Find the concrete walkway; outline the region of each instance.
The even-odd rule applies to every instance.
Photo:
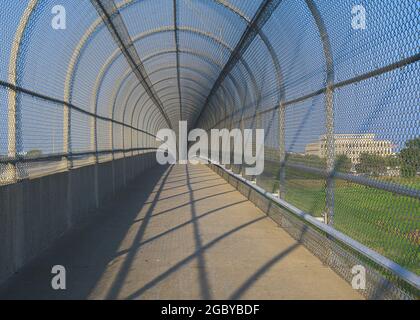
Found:
[[[291,237],[231,186],[205,166],[178,165],[170,167],[156,167],[104,207],[93,222],[72,232],[9,281],[0,298],[47,299],[258,299],[361,299],[360,295],[343,280]],[[64,292],[51,290],[52,265],[64,265],[67,272],[67,288]]]

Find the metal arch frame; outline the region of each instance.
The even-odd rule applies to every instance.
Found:
[[[232,83],[233,82],[236,89],[237,90],[239,90],[240,87],[237,85],[236,80],[234,80],[233,76],[231,79]]]
[[[173,92],[169,92],[161,96],[161,99],[164,99],[169,97],[169,99],[168,100],[164,100],[165,102],[171,99],[173,99],[177,97],[176,95],[175,97]],[[187,95],[188,99],[186,99],[186,101],[191,100],[192,97],[196,97],[194,96]],[[168,89],[172,87],[165,87],[164,89],[166,89],[164,90]],[[191,79],[187,79],[183,77],[182,77],[182,79],[190,80]],[[191,88],[193,87],[189,87],[187,88]]]
[[[222,69],[222,67],[218,62],[214,60],[210,57],[202,53],[184,50],[180,50],[180,53],[192,55],[210,64],[210,65],[219,67],[219,69]],[[173,53],[175,52],[172,50],[163,50],[154,53],[147,57],[145,60],[154,58],[164,54]],[[236,81],[236,78],[229,75],[229,77],[228,77],[233,84],[236,89],[236,92],[240,87]]]
[[[124,86],[125,82],[129,80],[130,76],[134,74],[128,70],[128,71],[121,77],[120,78],[119,85],[115,87],[111,100],[110,99],[111,102],[109,106],[112,111],[112,118],[115,119],[116,103],[120,92]],[[147,132],[146,128],[143,133],[145,133],[149,135],[150,136],[157,137]],[[137,83],[136,88],[138,88],[138,84]],[[145,91],[143,91],[144,95]]]
[[[181,122],[183,113],[182,108],[182,95],[180,79],[180,70],[179,65],[180,67],[179,48],[179,41],[178,24],[178,20],[177,13],[178,15],[177,5],[177,1],[173,0],[173,9],[174,29],[174,33],[176,52],[176,65],[178,94],[179,104],[179,118]]]
[[[193,28],[182,27],[178,30],[184,32],[189,32],[194,34],[198,34],[202,36],[210,39],[214,41],[218,44],[224,47],[229,51],[233,50],[233,49],[216,37],[212,35]],[[146,31],[139,34],[133,37],[133,43],[137,42],[146,37],[156,35],[165,32],[171,32],[174,30],[169,27],[163,27],[158,29]],[[107,73],[108,67],[114,63],[114,60],[118,59],[122,54],[118,48],[113,53],[107,60],[108,65],[103,72],[104,76]],[[252,79],[255,92],[259,92],[256,80],[252,73],[251,69],[246,62],[247,61],[240,60],[242,64],[251,78]],[[167,53],[184,53],[190,51],[182,50],[174,51],[172,50],[168,50]],[[96,97],[97,93],[96,91],[100,90],[100,86],[98,86],[93,93]],[[149,59],[150,56],[143,59],[143,63],[144,62]],[[102,83],[102,80],[97,80],[96,84],[97,83]]]
[[[162,96],[162,99],[166,98],[164,99],[165,103],[172,100],[176,98],[176,96],[174,96],[172,92],[170,92]],[[197,102],[191,96],[187,96],[182,100],[184,101]],[[171,110],[169,105],[167,105],[168,112],[169,111]],[[181,77],[181,79],[185,79],[185,78]],[[186,80],[190,80],[188,79],[186,79]],[[166,87],[165,89],[167,89]]]
[[[331,90],[335,89],[333,88],[335,87],[331,87]],[[331,96],[332,98],[332,93],[334,92],[331,92]],[[318,225],[321,227],[322,227],[322,225]],[[332,100],[331,98],[331,102],[332,104]],[[327,100],[328,100],[328,99],[327,98]]]
[[[122,118],[122,122],[125,123],[126,119],[127,106],[129,101],[134,93],[138,87],[138,83],[137,85],[133,87],[129,94],[128,94],[124,100],[125,101],[124,106]],[[131,123],[133,122],[133,116],[138,103],[144,96],[145,91],[143,91],[137,101],[132,110]],[[166,81],[176,79],[173,77],[168,78],[162,79],[153,84],[154,87],[157,83],[158,83]],[[162,91],[167,89],[169,87],[164,87],[157,90],[156,91],[157,95],[158,94]],[[193,81],[194,80],[185,77],[181,77],[181,79],[185,80],[189,80]],[[147,102],[151,101],[150,100],[150,97],[144,102],[143,106],[145,106]],[[123,145],[125,148],[124,139],[125,135],[124,137],[123,135]],[[166,101],[163,101],[163,102],[167,103],[167,99]],[[162,96],[159,98],[162,99]],[[124,130],[123,128],[123,132],[124,134]]]
[[[211,79],[204,74],[200,72],[197,68],[195,68],[188,66],[181,66],[180,64],[179,69],[184,69],[194,73],[204,78],[209,81],[211,81]],[[163,71],[178,68],[175,66],[170,65],[154,70],[153,73],[155,73]],[[198,95],[204,96],[201,92],[198,91],[194,88],[189,86],[185,86],[184,84],[183,88],[187,88],[192,91]],[[152,73],[153,72],[149,73],[152,74]]]
[[[171,110],[172,111],[167,114],[171,114],[175,115],[177,113],[174,110],[177,105],[174,101],[173,103],[170,104]],[[191,108],[195,105],[188,101],[184,103],[186,104],[185,105]],[[188,109],[185,113],[189,115],[190,113],[191,115],[191,109]]]
[[[95,114],[97,114],[98,109],[99,89],[104,80],[104,76],[106,72],[107,68],[103,68],[100,73],[100,76],[98,76],[95,86],[94,94],[92,100],[95,107]],[[199,75],[209,80],[205,74],[201,73],[196,69],[191,67],[185,66],[178,66],[182,69],[185,69],[194,72]],[[153,71],[149,73],[149,77],[158,72],[170,69],[176,66],[166,66]],[[106,65],[112,66],[117,60],[110,60]],[[198,94],[201,94],[204,99],[206,97],[199,92],[197,92],[193,87],[187,87],[191,90],[194,91]],[[95,140],[95,150],[98,150],[97,143],[97,132],[95,135],[96,139]],[[134,90],[140,86],[139,82],[133,89],[129,95],[130,97]],[[95,133],[97,129],[96,121],[97,123],[97,120],[95,117],[94,123]],[[128,76],[133,75],[129,68],[126,74]],[[128,100],[130,98],[127,98],[125,103],[124,114],[126,109]],[[182,79],[191,80],[188,78],[182,77]],[[125,116],[123,116],[123,122],[125,122]],[[153,86],[156,83],[152,83]],[[196,83],[200,85],[202,83]],[[135,111],[133,108],[133,113]],[[161,99],[164,97],[160,97]],[[185,87],[187,86],[182,86]],[[206,89],[208,88],[203,88]]]
[[[144,114],[143,121],[147,118],[147,121],[145,124],[144,121],[142,125],[148,128],[149,128],[149,122],[152,117],[149,117],[148,119],[146,116],[149,111],[152,110],[153,113],[153,109],[151,108],[137,108],[137,106],[140,101],[143,97],[145,95],[141,94],[139,98],[137,100],[133,108],[132,116],[131,119],[131,123],[134,123],[134,114],[136,110],[140,110],[139,111],[137,118],[137,126],[139,125],[140,121],[140,117],[142,113],[143,109],[144,110]]]
[[[203,73],[202,70],[197,69],[199,68],[194,68],[190,66],[186,65],[180,65],[179,68],[185,69],[189,71],[191,71],[201,76],[206,77],[206,80],[210,81],[212,80],[208,75],[207,73]],[[177,68],[177,66],[175,65],[168,64],[154,70],[150,74],[159,72],[171,69]]]
[[[226,92],[229,93],[227,96],[231,101],[232,106],[235,105],[236,98],[238,98],[240,101],[242,96],[243,98],[246,94],[245,95],[241,92],[242,93],[239,93],[239,89],[243,89],[243,87],[241,87],[237,90],[235,90],[237,97],[234,97],[231,93],[230,95],[230,91],[225,89],[224,86],[221,86],[222,92],[223,90],[223,95],[226,95]],[[222,101],[223,108],[225,116],[227,114],[226,109],[226,103],[224,98],[223,100],[221,96],[220,98]],[[211,129],[209,120],[212,120],[207,118],[207,122],[203,123],[206,125],[202,127],[204,128],[208,128],[206,129],[209,130]],[[218,93],[215,97],[216,103],[218,103],[219,99],[219,95]],[[227,118],[228,117],[224,118],[227,119]]]
[[[88,35],[84,37],[86,41],[82,41],[82,43],[80,47],[83,47],[85,42],[87,42],[88,38],[90,37],[91,33],[96,30],[96,28],[100,25],[102,20],[100,19],[98,19],[96,23],[96,26],[95,24],[90,28],[88,28],[92,30]],[[121,4],[119,4],[118,9],[121,8],[122,8],[132,3],[132,1],[128,1]],[[71,126],[67,126],[67,130],[64,129],[65,135],[68,134],[68,138],[70,139],[69,128]],[[65,143],[63,144],[67,146],[67,149],[70,149],[71,144],[70,140],[69,140],[67,144]],[[67,109],[68,115],[68,119],[70,116],[70,112],[68,112],[69,110],[66,105],[65,110],[66,111]],[[78,58],[72,60],[77,63],[78,62]],[[64,118],[66,118],[65,115]],[[70,122],[70,121],[71,120],[67,121]],[[62,139],[65,140],[67,139]]]
[[[326,90],[325,94],[327,133],[327,170],[329,174],[327,180],[327,188],[326,207],[327,213],[325,216],[325,223],[333,224],[334,206],[334,180],[332,177],[334,170],[334,160],[335,156],[334,147],[334,109],[333,105],[334,85],[334,67],[331,47],[327,30],[320,13],[316,5],[313,0],[305,0],[307,6],[314,20],[319,33],[323,48],[326,66]],[[282,78],[281,68],[276,55],[269,40],[259,27],[258,34],[266,45],[273,59],[273,62],[276,69],[281,97],[279,108],[279,118],[280,122],[279,127],[280,141],[280,161],[282,164],[282,169],[280,175],[280,183],[284,178],[285,148],[284,136],[285,124],[285,107],[284,103],[285,95],[285,90]],[[215,1],[228,7],[230,4],[223,0]],[[280,198],[284,198],[284,190],[279,189]],[[272,1],[266,1],[265,8],[269,8]],[[264,4],[260,7],[264,9]]]
[[[158,81],[153,84],[156,85],[163,82],[176,79],[176,78],[172,76],[173,77],[169,77],[161,79]],[[125,121],[125,114],[129,97],[125,99],[125,101],[123,113],[123,121]],[[158,89],[157,92],[162,92],[160,91],[165,90],[171,86],[166,86]],[[181,79],[190,81],[194,81],[193,79],[186,77],[181,77]],[[133,87],[129,95],[130,96],[138,87],[139,86],[134,86],[136,87]],[[149,99],[145,101],[144,105],[146,105],[146,103],[150,101],[150,99]]]
[[[331,46],[328,33],[325,24],[319,11],[314,1],[312,0],[305,0],[307,6],[313,17],[320,36],[321,41],[322,43],[326,66],[326,90],[325,94],[326,128],[327,166],[327,171],[328,175],[327,179],[326,202],[326,213],[324,216],[324,221],[326,224],[333,225],[334,221],[334,177],[333,177],[335,169],[334,122],[334,107],[333,103],[334,95],[334,86],[335,76],[333,58]]]
[[[245,68],[248,74],[251,78],[250,80],[252,84],[254,95],[256,99],[257,104],[256,109],[258,109],[259,103],[261,99],[261,92],[259,89],[258,84],[255,78],[252,70],[249,66],[245,60],[241,59],[241,63]],[[246,88],[248,88],[249,83],[250,82],[246,81],[244,83]],[[212,103],[211,98],[208,102],[208,106],[211,107]],[[193,126],[196,127],[198,116],[194,121],[195,125]],[[214,117],[214,122],[218,121]],[[245,90],[246,93],[250,92],[248,91],[250,90]],[[237,69],[240,71],[240,68]]]
[[[248,89],[249,82],[247,80],[245,83],[244,91],[243,96],[243,100],[241,103],[241,107],[240,107],[235,111],[227,117],[232,117],[239,111],[243,113],[245,110],[245,101],[247,100],[248,94],[251,100],[251,102],[255,102],[255,110],[258,110],[261,99],[261,91],[259,90],[257,82],[253,78],[253,84],[254,88],[258,88],[257,89],[253,91],[257,92],[256,96],[256,99],[253,100],[253,95],[249,93],[250,93]],[[213,97],[217,97],[217,91],[212,97],[208,104],[208,112],[210,112],[212,122],[210,122],[209,126],[213,127],[217,122],[218,119],[216,117],[218,109],[212,112],[211,113],[212,107],[215,105],[212,103]]]
[[[272,58],[274,64],[277,71],[276,75],[278,83],[279,83],[279,87],[284,87],[281,81],[281,72],[279,72],[280,68],[276,68],[280,65],[276,54],[270,42],[262,30],[258,30],[258,35],[259,35],[266,46]],[[234,5],[223,0],[212,0],[216,3],[222,6],[238,16],[245,21],[248,26],[252,21],[241,11],[235,6]],[[259,97],[257,98],[257,102],[261,100],[260,92],[258,91],[259,93]],[[256,108],[257,110],[259,106],[257,104]],[[282,99],[284,99],[284,96],[282,95]],[[280,79],[279,77],[280,74]]]
[[[89,42],[91,35],[95,33],[99,27],[104,27],[105,25],[101,17],[100,17],[92,23],[80,40],[75,49],[70,60],[66,75],[65,86],[64,101],[67,102],[64,106],[63,123],[63,147],[64,153],[68,153],[71,149],[71,136],[70,132],[71,120],[71,114],[69,105],[71,98],[71,91],[69,83],[73,82],[73,72],[79,60],[79,56],[81,53],[85,44]],[[9,131],[12,135],[9,134],[9,140],[10,136],[14,137],[14,141],[9,141],[9,150],[13,152],[12,147],[16,153],[16,121],[11,118],[16,117],[16,100],[9,107],[9,119],[12,125],[9,124]],[[19,25],[21,28],[21,35],[22,37],[26,30],[26,25],[29,20],[31,15],[35,8],[38,0],[31,0],[27,7]],[[136,0],[127,0],[115,6],[117,10],[121,10],[137,2]],[[20,38],[19,41],[14,41],[16,44],[16,52],[19,52],[20,46]],[[19,54],[10,56],[14,57],[15,55],[17,61]],[[12,60],[8,68],[13,65]],[[230,5],[228,9],[232,10],[232,6]],[[223,1],[215,1],[221,3]]]
[[[140,96],[135,104],[134,108],[133,106],[131,121],[132,125],[133,125],[134,118],[134,114],[137,109],[138,109],[137,106],[140,101],[144,96],[144,91]],[[139,126],[141,111],[145,109],[143,108],[139,108],[140,111],[138,115],[137,122],[137,126]],[[160,93],[162,91],[163,91],[170,87],[169,86],[162,88],[156,92]],[[151,118],[146,118],[148,119],[145,128],[149,128],[149,122]],[[153,110],[153,108],[147,108],[145,112],[145,117],[149,110]],[[133,92],[134,90],[136,88],[133,88]],[[144,107],[144,104],[143,105]]]
[[[246,101],[248,97],[248,93],[249,93],[247,89],[248,87],[248,83],[247,81],[243,91],[239,97],[238,95],[239,102],[239,106],[238,108],[234,107],[238,105],[235,100],[233,101],[232,106],[232,112],[226,117],[230,119],[228,122],[229,124],[229,129],[233,128],[235,114],[239,111],[244,112],[245,104]],[[208,126],[209,128],[213,128],[218,123],[217,119],[214,115],[218,113],[214,112],[211,115],[211,117],[208,121]],[[216,92],[212,99],[218,98],[219,92]],[[258,99],[257,102],[257,106],[255,107],[258,107]],[[211,103],[210,102],[209,107],[211,107]],[[223,102],[223,95],[222,97],[221,96]]]
[[[184,100],[183,101],[189,102],[193,102],[194,104],[195,100],[188,98],[184,97]],[[173,100],[177,98],[175,97],[171,97],[167,99],[166,98],[165,102],[168,102]],[[184,81],[184,79],[187,80],[191,80],[189,79],[182,78]],[[169,107],[168,109],[170,110]]]
[[[101,27],[105,26],[102,18],[98,18],[89,28],[87,32],[83,35],[82,39],[77,46],[77,50],[73,51],[72,60],[76,65],[79,59],[79,55],[82,51],[83,47],[87,44],[90,37],[96,30],[100,25]],[[116,6],[116,10],[118,11],[123,9],[138,2],[137,0],[126,0],[126,2],[120,3]],[[224,5],[226,8],[245,19],[245,15],[241,14],[236,8],[236,11],[232,5],[228,6]],[[70,82],[73,82],[73,69],[69,72],[71,73]],[[178,28],[177,28],[176,23],[173,31],[177,32]],[[214,0],[218,3],[223,4],[222,1]],[[177,48],[176,53],[178,57],[179,51]],[[70,68],[74,69],[75,65]],[[66,79],[66,83],[65,88],[68,82]],[[71,92],[69,97],[71,100]],[[63,131],[69,131],[68,129]],[[70,114],[67,116],[70,117]],[[203,35],[206,33],[202,33]],[[70,143],[69,144],[70,147]]]
[[[241,15],[239,10],[231,11],[242,17],[247,23],[247,27],[241,38],[234,49],[230,57],[215,83],[214,83],[213,87],[208,96],[207,100],[201,109],[195,121],[195,126],[198,124],[199,120],[208,104],[211,99],[211,97],[215,92],[223,81],[226,76],[230,73],[232,69],[242,57],[241,51],[245,48],[245,51],[252,41],[262,28],[259,24],[261,20],[265,23],[281,2],[283,0],[265,0],[260,5],[252,21],[247,21],[243,15]],[[216,1],[226,8],[232,7],[232,5],[228,5],[225,1]]]
[[[184,76],[180,77],[181,80],[188,81],[198,85],[200,87],[204,89],[206,89],[205,85],[201,84],[202,83],[198,84],[194,78],[186,76]],[[167,81],[176,80],[176,77],[174,76],[170,76],[172,77],[167,77],[156,82],[157,84],[161,84]]]
[[[265,34],[262,29],[258,29],[258,35],[261,39],[266,47],[270,55],[273,62],[274,67],[276,70],[276,78],[278,85],[279,90],[280,88],[280,100],[284,101],[285,97],[285,90],[284,86],[282,73],[277,55],[271,43],[268,38]],[[216,3],[225,7],[237,15],[247,23],[248,27],[253,21],[232,4],[224,0],[212,0]],[[281,118],[284,119],[284,116]]]
[[[246,62],[246,61],[241,60],[242,65],[245,69],[252,80],[253,87],[257,97],[259,92],[257,83],[250,68]],[[206,60],[208,60],[211,64],[216,65],[221,69],[224,68],[218,62],[211,58],[207,56],[205,56]],[[181,50],[178,52],[182,53],[195,54],[197,53],[193,51]],[[166,51],[162,51],[162,53],[174,53],[174,51],[172,50],[168,50]],[[233,81],[235,81],[235,77],[231,75],[226,76]],[[248,86],[248,82],[246,82],[242,84],[246,86],[247,88]],[[241,73],[242,73],[240,69],[237,70]],[[242,81],[245,77],[241,77]],[[236,88],[240,88],[236,85],[235,86]]]
[[[140,108],[139,117],[138,115],[137,125],[139,125],[139,124],[140,118],[139,120],[141,113],[141,112],[143,109],[144,108]],[[166,87],[162,88],[161,87],[161,91],[165,90],[168,88]],[[133,109],[133,113],[134,111],[136,109]],[[149,109],[145,109],[145,110],[149,110],[150,108]],[[149,120],[147,120],[149,123],[150,118]]]
[[[107,60],[100,70],[95,82],[93,92],[91,96],[91,105],[93,106],[93,110],[94,114],[98,114],[98,108],[99,92],[105,79],[105,76],[114,63],[116,63],[117,59],[113,59],[113,54]],[[98,149],[98,140],[97,119],[95,116],[91,121],[91,144],[97,155]],[[98,163],[98,158],[96,155],[96,160]],[[74,81],[74,77],[72,77],[72,82]],[[134,74],[131,69],[131,74]]]
[[[14,36],[10,56],[8,72],[8,82],[14,86],[18,85],[18,80],[17,76],[19,72],[18,70],[21,47],[29,21],[34,11],[38,4],[38,0],[30,0],[23,13]],[[11,89],[8,94],[8,157],[15,159],[17,155],[17,135],[20,133],[17,125],[19,113],[18,106],[18,93]],[[14,182],[17,180],[17,171],[15,165],[9,165],[9,169],[5,172],[11,172],[11,175],[6,179]]]
[[[143,63],[132,41],[130,34],[122,17],[119,9],[115,4],[113,0],[89,0],[99,14],[115,42],[126,59],[129,65],[151,99],[162,114],[166,121],[169,128],[172,128],[172,123],[166,114],[162,103],[156,93],[151,83]]]
[[[79,64],[80,59],[79,59],[85,48],[85,45],[89,43],[93,34],[100,31],[101,28],[105,26],[101,18],[100,17],[92,23],[85,33],[81,38],[77,44],[75,50],[74,49],[68,65],[64,85],[64,89],[63,100],[67,103],[71,103],[73,94],[74,78],[75,72]],[[71,152],[71,113],[70,108],[66,105],[64,105],[63,114],[63,144],[64,152],[67,153]],[[68,166],[69,168],[73,165],[70,159],[68,159]]]
[[[145,127],[149,127],[149,123],[151,119],[150,116],[147,120],[147,126]],[[137,123],[138,122],[140,121],[141,112],[139,112]],[[147,110],[146,108],[146,112],[149,112],[147,111],[152,110],[153,113],[154,109],[152,109],[148,108]],[[158,126],[157,123],[156,126]],[[142,110],[144,109],[139,109]]]
[[[97,110],[97,104],[96,102],[97,96],[103,82],[103,78],[107,73],[109,69],[113,64],[122,54],[120,50],[116,49],[110,57],[106,61],[100,72],[95,82],[96,85],[93,93],[94,97],[95,104],[94,108],[96,114]],[[232,50],[228,46],[219,39],[210,34],[203,32],[199,30],[190,28],[183,27],[178,30],[185,32],[189,32],[200,35],[204,37],[209,38],[214,41],[218,44],[226,47],[227,50]],[[133,43],[137,42],[146,37],[151,36],[158,34],[162,32],[167,32],[174,31],[169,27],[163,27],[156,30],[150,30],[139,34],[133,38]],[[241,60],[242,63],[246,70],[249,74],[254,83],[255,91],[258,92],[257,88],[256,81],[249,67],[246,62]],[[68,83],[73,83],[75,74],[75,69],[76,68],[72,67],[72,74],[70,77],[71,81]],[[152,58],[153,55],[143,58],[143,63]],[[175,52],[181,53],[190,52],[185,50],[179,50]],[[65,86],[65,91],[70,90],[71,93],[70,88],[67,83]],[[218,65],[211,59],[207,59],[212,61],[214,65]],[[175,53],[172,51],[168,51],[165,53]],[[96,121],[92,122],[96,124]],[[71,100],[71,94],[70,97]]]
[[[205,97],[203,96],[205,95],[200,92],[195,88],[191,86],[183,85],[183,88],[187,89],[195,93],[196,93],[197,97],[198,96]],[[170,92],[170,94],[173,94],[173,92]],[[171,87],[167,87],[166,89],[167,89]],[[191,94],[190,92],[189,94]],[[192,96],[194,96],[193,94]]]
[[[114,114],[115,112],[115,106],[116,100],[122,88],[122,86],[129,77],[132,72],[127,72],[126,75],[120,78],[119,84],[114,90],[114,92],[111,99],[112,103],[109,108],[112,110],[112,117],[114,120],[115,116]],[[187,52],[182,52],[184,53],[193,55],[212,65],[216,65],[217,66],[221,69],[222,67],[204,55],[201,55],[197,53]],[[236,82],[236,78],[230,78],[234,85],[236,89],[240,88]],[[158,52],[157,54],[152,55],[149,57],[150,59],[156,56],[159,56],[160,54],[165,54],[168,52],[164,51],[163,53],[162,52]],[[111,130],[111,141],[114,141],[113,136],[113,130]],[[139,125],[139,120],[138,118],[137,125],[138,127]],[[189,67],[185,66],[185,68],[192,69]],[[154,71],[158,71],[160,69],[158,69]]]
[[[248,106],[244,104],[245,101],[247,97],[248,92],[246,89],[245,92],[243,95],[243,99],[240,98],[242,97],[239,97],[238,96],[239,100],[244,100],[240,104],[244,106],[241,108],[235,109],[237,108],[232,108],[231,113],[224,118],[220,119],[215,123],[211,126],[217,126],[220,122],[224,121],[228,118],[232,118],[234,116],[239,112],[237,111],[242,111],[242,109],[244,109],[246,110],[252,107],[251,105]],[[265,111],[260,111],[263,112]],[[236,105],[235,103],[234,105]],[[209,126],[210,128],[210,125]]]
[[[91,36],[93,35],[105,26],[104,22],[101,17],[98,17],[89,27],[85,32],[79,41],[70,59],[69,64],[67,68],[66,77],[64,87],[64,101],[71,104],[72,96],[72,89],[74,81],[75,72],[81,56],[84,50],[84,47],[92,40]],[[63,123],[63,144],[65,153],[68,153],[71,149],[71,113],[69,108],[65,104],[64,108]],[[133,0],[127,0],[117,5],[117,11],[131,4]],[[111,121],[111,127],[113,124]],[[112,135],[113,130],[111,130]]]
[[[133,120],[134,114],[137,108],[137,106],[140,101],[144,96],[145,95],[141,94],[138,100],[135,104],[133,108],[132,115],[132,122]],[[159,93],[170,87],[168,86],[161,88],[158,90],[156,91]],[[140,108],[139,117],[141,113],[141,110],[143,110],[143,108]],[[145,106],[146,102],[145,102],[141,105],[144,106]],[[137,125],[139,125],[139,120],[138,118]],[[151,109],[149,108],[145,109],[147,110]],[[146,120],[148,121],[151,119]]]
[[[119,84],[118,86],[114,86],[114,89],[111,95],[111,102],[109,105],[109,109],[111,116],[112,119],[114,119],[114,111],[117,97],[118,97],[120,89],[122,88],[124,82],[128,80],[131,74],[133,74],[131,69],[129,69],[120,77],[118,82]],[[114,149],[114,126],[112,122],[110,124],[110,135],[111,147],[113,151]],[[114,154],[112,154],[112,157],[114,161]]]

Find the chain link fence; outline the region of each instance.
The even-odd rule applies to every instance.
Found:
[[[216,87],[198,121],[198,127],[217,128],[241,128],[241,123],[245,123],[245,128],[265,128],[265,168],[263,174],[252,178],[261,187],[371,249],[390,259],[417,276],[417,286],[420,272],[420,79],[420,57],[418,37],[419,16],[416,1],[385,1],[380,3],[344,1],[282,1],[274,11],[268,9],[260,15],[260,19],[249,26],[256,29],[241,49],[244,54],[225,71],[231,76],[249,64],[251,74],[258,76],[256,89],[251,79],[246,80],[246,94],[243,101],[238,98],[230,103],[221,86]],[[245,176],[242,168],[232,168],[235,173],[241,172]],[[382,273],[395,280],[387,270]],[[230,82],[227,76],[222,84]],[[263,43],[266,37],[271,44]],[[217,99],[218,94],[226,99]]]
[[[155,136],[159,129],[169,127],[176,129],[179,120],[187,120],[190,128],[265,129],[265,168],[263,174],[252,178],[259,186],[393,261],[418,276],[420,272],[420,102],[419,2],[412,0],[361,1],[287,0],[258,1],[210,0],[156,0],[84,1],[62,0],[59,7],[53,0],[4,0],[0,6],[0,184],[13,183],[21,179],[150,151],[158,146]],[[233,172],[243,172],[244,166],[232,165]],[[65,12],[66,23],[54,19]]]
[[[146,90],[132,70],[127,58],[108,30],[106,20],[89,1],[61,1],[58,7],[55,1],[43,0],[5,1],[0,6],[0,26],[2,43],[0,77],[0,184],[9,184],[25,178],[40,176],[76,167],[152,151],[157,147],[155,132],[165,124],[161,121],[162,114],[150,112],[156,107],[150,104],[144,107],[144,100],[148,97]],[[129,100],[126,93],[134,87],[136,89]]]

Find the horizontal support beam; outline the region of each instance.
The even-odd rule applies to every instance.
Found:
[[[8,157],[0,158],[0,163],[3,164],[31,163],[38,162],[56,161],[64,159],[75,158],[87,156],[92,156],[117,153],[139,151],[155,151],[159,149],[153,148],[142,147],[142,148],[119,149],[109,150],[102,150],[95,152],[74,152],[66,154],[62,153],[54,154],[50,154],[42,156],[34,157],[28,157],[18,156],[13,159]],[[76,158],[72,160],[77,160]]]
[[[0,80],[0,86],[8,89],[17,92],[29,95],[39,99],[51,102],[55,104],[67,106],[71,109],[81,113],[101,120],[110,122],[121,125],[143,133],[156,138],[154,134],[148,132],[141,129],[136,128],[122,122],[95,114],[76,106],[73,104],[54,98],[32,91],[15,85],[9,83],[4,81]]]
[[[343,180],[361,185],[370,187],[398,194],[404,196],[415,198],[420,200],[420,190],[397,184],[394,183],[376,180],[363,176],[358,176],[346,173],[334,171],[331,175],[324,169],[319,168],[311,167],[301,164],[294,164],[286,162],[284,166],[291,168],[314,174],[321,176],[325,178],[330,177]]]
[[[379,76],[381,75],[409,65],[420,61],[420,54],[417,54],[388,65],[381,68],[376,69],[370,72],[354,77],[353,78],[332,84],[331,88],[334,89],[340,88]],[[284,101],[282,105],[287,106],[292,105],[309,99],[319,95],[323,94],[327,91],[327,87],[323,87],[323,88],[303,96],[299,97],[295,99]],[[242,112],[249,108],[254,107],[252,106],[245,109],[241,109],[231,114],[220,120],[213,126],[216,126],[220,123],[234,115],[240,111]],[[265,114],[273,111],[278,109],[279,107],[277,104],[275,107],[269,108],[261,111],[260,114]],[[249,120],[255,116],[245,117],[244,120]]]
[[[173,128],[170,120],[166,114],[162,104],[153,87],[143,64],[139,56],[128,31],[118,9],[113,0],[91,0],[91,2],[98,12],[99,15],[103,20],[115,41],[122,52],[133,71],[149,96],[164,117],[169,127]]]

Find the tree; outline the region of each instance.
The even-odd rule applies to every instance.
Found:
[[[361,153],[363,154],[360,154],[359,162],[356,166],[357,173],[361,173],[376,176],[386,173],[387,169],[386,166],[386,162],[384,157],[378,155],[366,153]]]
[[[401,162],[401,175],[405,177],[412,177],[416,175],[416,173],[420,171],[420,138],[410,140],[405,143],[405,148],[401,150],[399,155]]]
[[[351,160],[347,155],[343,154],[336,156],[335,165],[335,170],[341,172],[346,172],[346,173],[350,172],[352,168],[352,164]]]
[[[385,157],[385,162],[386,166],[391,168],[395,168],[400,166],[400,160],[399,156],[394,155],[390,155]]]

